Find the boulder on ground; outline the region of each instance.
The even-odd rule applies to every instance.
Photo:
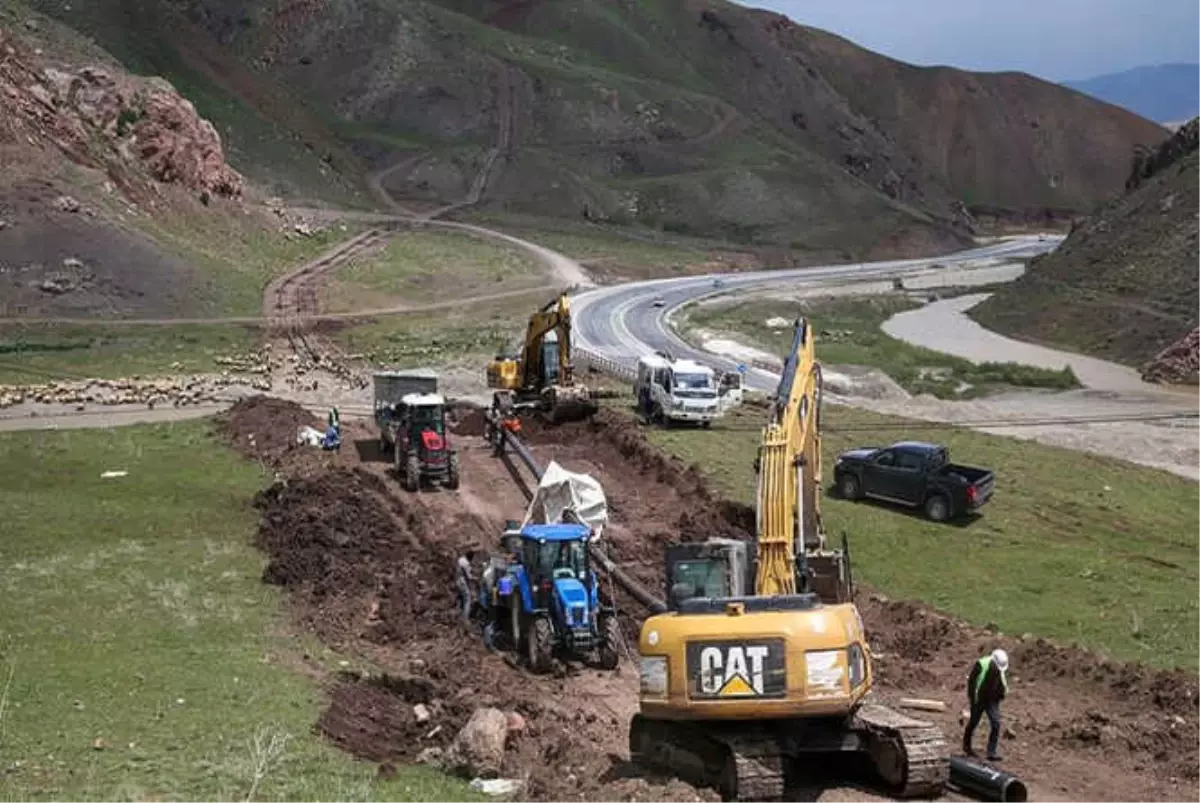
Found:
[[[481,708],[474,711],[467,723],[456,736],[446,755],[447,768],[468,778],[496,778],[500,773],[508,731],[508,718],[504,712],[495,708]]]

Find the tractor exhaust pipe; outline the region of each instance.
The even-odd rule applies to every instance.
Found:
[[[1027,799],[1027,790],[1025,784],[1013,775],[961,757],[950,757],[950,783],[963,791],[986,801],[1024,803]]]

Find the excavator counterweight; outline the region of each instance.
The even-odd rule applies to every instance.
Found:
[[[780,800],[800,756],[850,751],[864,754],[893,793],[901,797],[939,796],[949,777],[949,756],[944,736],[935,725],[892,710],[875,700],[871,653],[853,596],[847,541],[838,549],[828,549],[820,514],[821,453],[820,444],[821,375],[809,323],[800,317],[754,464],[758,474],[756,540],[717,539],[669,547],[665,562],[668,610],[644,621],[639,642],[642,675],[639,708],[629,728],[632,760],[675,774],[694,784],[717,788],[725,800]]]

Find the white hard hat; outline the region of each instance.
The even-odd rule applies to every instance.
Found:
[[[1006,672],[1009,666],[1009,660],[1006,652],[1002,649],[995,649],[992,653],[992,657],[1000,671]]]

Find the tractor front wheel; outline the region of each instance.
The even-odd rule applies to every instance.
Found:
[[[536,674],[543,674],[550,671],[552,663],[554,641],[553,630],[550,620],[544,616],[540,616],[533,619],[531,623],[527,623],[525,635],[527,648],[527,659],[531,670]]]
[[[619,622],[615,616],[606,616],[600,619],[600,643],[598,651],[599,667],[605,670],[615,670],[619,663],[619,647],[620,637]]]

